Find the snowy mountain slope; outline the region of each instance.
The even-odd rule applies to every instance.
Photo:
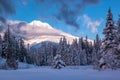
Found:
[[[29,23],[23,21],[19,21],[7,20],[7,24],[0,23],[0,26],[2,26],[0,30],[1,34],[8,28],[6,27],[8,24],[13,34],[18,37],[22,37],[25,41],[26,44],[35,44],[39,43],[43,41],[49,41],[58,43],[61,37],[65,36],[69,42],[70,43],[72,43],[73,39],[77,38],[78,40],[78,37],[76,36],[74,36],[65,32],[62,31],[54,28],[50,25],[48,23],[42,22],[38,20],[35,20]],[[88,40],[91,41],[93,40]]]
[[[75,36],[73,36],[70,34],[64,32],[60,30],[54,28],[47,23],[42,22],[37,20],[35,20],[29,23],[24,22],[20,21],[16,21],[8,20],[7,23],[11,25],[9,26],[13,28],[11,28],[13,33],[18,35],[15,36],[20,36],[24,38],[26,43],[32,44],[35,43],[39,43],[43,41],[46,41],[59,42],[59,39],[64,36],[65,36],[70,43],[71,43],[74,38],[79,38]]]

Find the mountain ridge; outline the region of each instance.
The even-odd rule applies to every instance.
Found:
[[[5,32],[4,31],[8,28],[5,26],[9,25],[11,32],[17,37],[22,37],[24,40],[26,45],[28,44],[33,45],[31,44],[35,44],[39,43],[38,44],[42,42],[47,41],[58,43],[60,39],[60,38],[65,37],[66,37],[67,41],[71,44],[74,38],[75,39],[79,39],[79,37],[71,35],[71,34],[64,32],[61,30],[54,28],[49,24],[45,22],[43,22],[39,20],[34,20],[29,23],[24,21],[20,21],[14,20],[16,21],[11,20],[7,20],[7,23],[5,24],[0,24],[2,25],[2,29],[1,34]],[[88,41],[93,41],[89,39],[88,39]]]
[[[21,36],[20,37],[24,38],[26,44],[29,43],[29,44],[38,43],[45,41],[49,41],[58,43],[61,37],[62,38],[64,36],[66,37],[67,41],[70,41],[68,42],[72,43],[72,40],[76,38],[78,39],[78,38],[77,36],[73,36],[73,35],[67,33],[52,27],[52,26],[47,23],[37,20],[33,20],[33,21],[29,23],[21,21],[16,21],[8,20],[7,22],[10,26],[11,27],[11,31],[17,36]]]

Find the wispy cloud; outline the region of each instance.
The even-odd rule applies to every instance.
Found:
[[[15,5],[13,0],[0,0],[0,21],[5,23],[6,21],[6,16],[11,15],[16,13]]]
[[[75,0],[77,1],[73,0],[35,0],[36,3],[42,5],[40,4],[44,4],[45,6],[45,2],[48,2],[52,4],[50,5],[54,5],[59,4],[58,6],[60,7],[56,8],[60,11],[59,12],[55,14],[53,14],[56,18],[57,19],[63,21],[68,25],[77,29],[79,29],[81,25],[79,25],[79,24],[76,20],[79,15],[80,14],[81,14],[84,9],[88,6],[92,4],[93,6],[93,4],[97,4],[101,1],[99,0],[77,0],[79,1]],[[46,7],[48,10],[50,8],[51,10],[51,7]],[[72,4],[72,8],[71,6]]]
[[[98,31],[98,28],[101,24],[101,20],[92,20],[89,16],[85,15],[83,15],[84,22],[87,27],[90,28],[92,33],[94,33]]]
[[[25,5],[23,6],[27,5],[28,1],[29,0],[21,0],[22,5]]]

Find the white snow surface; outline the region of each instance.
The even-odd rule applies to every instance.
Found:
[[[111,70],[109,69],[102,71],[95,70],[91,67],[93,66],[81,66],[77,67],[79,66],[74,67],[76,66],[71,66],[60,69],[54,69],[50,67],[46,66],[38,67],[32,66],[34,65],[29,65],[29,68],[24,69],[12,70],[0,70],[0,80],[120,80],[120,72],[119,68],[118,70]],[[20,63],[21,66],[24,66],[28,64]]]

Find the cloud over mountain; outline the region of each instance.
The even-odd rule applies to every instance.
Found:
[[[73,36],[70,34],[64,32],[60,30],[54,28],[47,23],[46,23],[39,21],[35,20],[29,23],[21,21],[16,21],[8,20],[7,23],[7,25],[8,23],[11,29],[12,33],[19,37],[22,37],[25,41],[25,42],[30,44],[37,43],[44,41],[48,41],[59,42],[59,39],[64,36],[66,37],[69,42],[73,42],[71,41],[75,38],[79,38],[74,36]]]
[[[71,0],[34,0],[36,3],[41,5],[42,4],[46,5],[43,7],[47,9],[47,10],[51,9],[51,7],[47,7],[48,4],[44,4],[47,2],[51,3],[51,5],[56,5],[57,4],[56,8],[57,7],[60,7],[58,8],[59,12],[57,13],[52,15],[54,16],[59,20],[61,20],[65,22],[67,24],[77,29],[78,29],[80,25],[77,21],[77,17],[83,12],[86,7],[90,5],[97,4],[101,1],[99,0],[75,0],[77,1]],[[71,6],[72,4],[72,8]]]

